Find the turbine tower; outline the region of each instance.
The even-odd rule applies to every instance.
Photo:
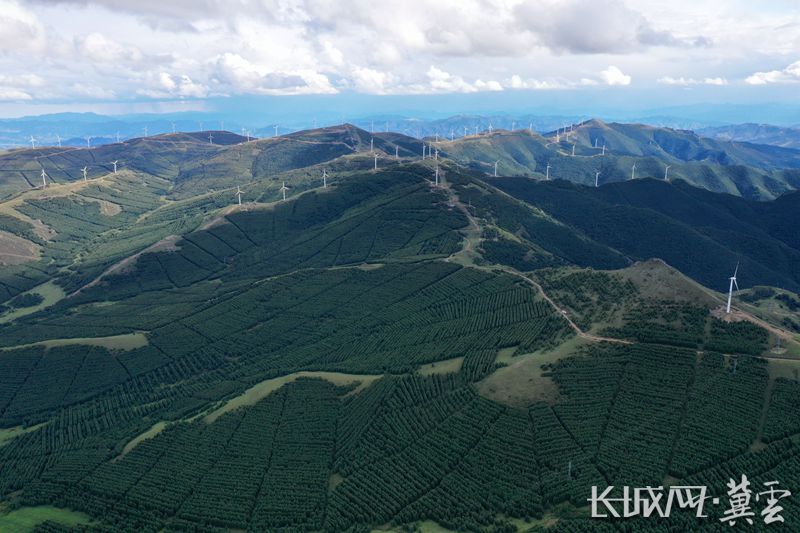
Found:
[[[467,136],[467,132],[468,130],[467,126],[465,126],[463,127],[464,133],[463,137],[464,136],[465,137]]]
[[[438,163],[435,168],[435,186],[439,187],[439,168]]]
[[[41,175],[43,184],[42,186],[43,190],[47,185],[46,181],[47,175],[46,171],[42,168]]]
[[[113,173],[116,174],[117,174],[117,167],[118,161],[113,161]]]
[[[326,169],[323,169],[323,188],[327,188],[327,174]]]
[[[237,185],[237,190],[236,194],[238,201],[238,205],[241,206],[242,204],[241,197],[242,193],[240,188],[241,187]]]
[[[604,145],[602,147],[602,154],[600,155],[604,156],[606,151],[606,146],[604,142]]]
[[[595,176],[595,187],[597,188],[599,185],[599,177],[601,173],[600,171],[596,171]]]
[[[91,136],[87,136],[86,138],[87,144],[87,148],[91,148]]]
[[[143,130],[145,139],[147,136],[148,138],[148,127],[146,126],[144,126]]]
[[[283,199],[284,202],[286,199],[286,191],[290,189],[290,188],[285,185],[285,181],[284,181],[281,188],[279,189],[282,193]]]
[[[726,309],[726,314],[729,314],[731,311],[731,306],[733,289],[735,285],[737,292],[739,289],[736,276],[737,276],[739,263],[738,261],[733,275],[729,279],[730,283]]]
[[[209,143],[213,145],[213,138],[212,134],[209,134],[208,139],[209,137]]]
[[[82,169],[83,180],[86,181],[87,181],[88,166],[84,166]]]
[[[371,137],[370,142],[370,153],[374,153],[374,138]]]
[[[374,155],[374,169],[376,172],[378,168],[377,165],[378,159],[378,155],[376,152]]]
[[[551,167],[552,166],[548,163],[546,167],[546,180],[549,180],[549,175]]]
[[[277,137],[278,135],[278,131],[279,127],[277,124],[273,126],[275,131],[274,136]]]
[[[35,139],[33,136],[30,136],[30,141],[32,149],[36,148],[35,147],[36,140]]]
[[[58,134],[56,134],[57,140],[57,145],[59,148],[62,147],[60,135]]]
[[[488,126],[488,131],[490,135],[491,135],[493,131],[493,127],[491,123],[491,121]]]
[[[398,160],[399,160],[399,146],[396,146],[395,149],[395,159]]]
[[[494,177],[498,177],[497,171],[498,163],[500,161],[495,161],[494,164]]]
[[[671,166],[672,165],[666,165],[665,167],[664,180],[667,181],[668,181],[668,171]]]
[[[635,177],[636,163],[634,163],[632,167],[632,169],[631,180],[635,179]]]
[[[572,154],[570,154],[574,157],[575,156],[575,152],[576,146],[573,142],[572,149]]]
[[[120,135],[118,131],[116,133],[116,143],[119,144],[120,142]],[[60,145],[60,139],[59,141],[59,147]]]

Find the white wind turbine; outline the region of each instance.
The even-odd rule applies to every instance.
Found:
[[[118,130],[116,133],[116,143],[119,144],[120,142],[120,135]]]
[[[213,145],[213,135],[211,134],[209,134],[208,139],[209,139],[209,143]]]
[[[46,171],[42,168],[41,174],[42,180],[42,186],[43,190],[47,185],[46,181],[47,175]]]
[[[606,151],[606,147],[605,142],[602,147],[602,154],[600,155],[604,156]]]
[[[552,166],[548,163],[546,167],[546,180],[549,180],[549,176],[551,167]]]
[[[378,160],[378,155],[376,152],[374,155],[374,169],[376,172],[378,168],[377,164]]]
[[[273,126],[275,131],[274,136],[277,137],[278,135],[279,126],[277,124]]]
[[[572,149],[572,154],[570,154],[574,157],[575,156],[575,152],[576,146],[573,142]]]
[[[515,129],[515,125],[516,125],[515,121],[512,121],[511,131],[513,132]]]
[[[396,146],[395,149],[395,160],[399,160],[399,146]]]
[[[439,168],[438,163],[435,168],[435,184],[438,188],[439,184]]]
[[[494,177],[498,177],[498,175],[497,170],[499,161],[495,161],[494,164]]]
[[[84,166],[82,169],[83,180],[86,181],[87,181],[88,166]]]
[[[32,136],[30,136],[30,141],[32,149],[36,148],[35,147],[36,139]]]
[[[148,127],[146,126],[143,127],[144,136],[145,138],[148,137]]]
[[[370,153],[374,153],[374,138],[371,137],[370,142]]]
[[[283,199],[284,202],[286,199],[286,191],[290,189],[290,188],[286,186],[285,181],[284,181],[281,188],[279,189],[282,193]]]
[[[91,148],[91,141],[92,137],[91,136],[87,136],[86,138],[87,144],[87,148]]]
[[[236,194],[238,201],[238,205],[242,205],[241,197],[242,193],[240,188],[241,187],[237,185],[237,190]]]
[[[596,171],[595,176],[595,186],[596,188],[599,187],[599,177],[601,173],[600,171]]]
[[[476,124],[475,129],[475,134],[477,137],[479,128]]]
[[[439,152],[437,148],[434,152],[436,162],[437,160],[438,162],[438,156]]]
[[[59,148],[62,147],[60,135],[58,134],[56,134],[57,140],[57,145]]]
[[[489,134],[492,134],[493,130],[493,125],[492,127],[491,121],[488,126],[488,130]]]
[[[631,180],[633,180],[635,179],[636,163],[633,163],[632,169]]]
[[[425,157],[426,153],[426,147],[424,143],[422,145],[422,158],[423,160],[427,157]]]
[[[327,174],[326,169],[323,169],[323,188],[327,188]]]
[[[113,166],[113,173],[116,174],[117,174],[117,169],[118,161],[116,160],[112,162]]]
[[[467,126],[465,126],[463,127],[464,133],[463,137],[464,136],[465,137],[467,136],[467,132],[468,130]]]
[[[664,180],[667,181],[668,181],[668,171],[671,166],[672,165],[666,165],[665,167]]]
[[[730,282],[726,310],[726,314],[729,314],[731,311],[731,306],[733,289],[735,285],[737,292],[739,289],[736,276],[737,276],[739,263],[737,263],[733,276],[729,278]]]
[[[176,126],[175,122],[171,122],[172,133],[175,134],[176,132]]]

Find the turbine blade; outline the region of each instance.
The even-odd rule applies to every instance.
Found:
[[[733,277],[733,281],[737,291],[739,291],[740,290],[738,286],[738,284],[735,277],[734,279]]]
[[[738,272],[739,263],[737,260],[737,263],[733,277],[734,277],[734,280]]]

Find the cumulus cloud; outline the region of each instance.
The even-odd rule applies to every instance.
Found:
[[[668,76],[664,76],[657,80],[658,83],[664,85],[684,86],[701,85],[709,85],[722,86],[728,84],[728,79],[721,77],[708,77],[700,79],[681,77],[676,78]]]
[[[541,45],[558,51],[581,54],[622,53],[637,51],[649,46],[689,47],[710,45],[710,39],[702,36],[681,37],[669,31],[654,28],[646,17],[620,0],[547,0],[540,2],[522,2],[515,9],[519,24],[536,35]]]
[[[600,73],[600,77],[605,84],[612,86],[625,86],[630,85],[632,80],[631,76],[624,74],[617,66],[610,66]]]
[[[781,70],[776,70],[760,72],[755,73],[745,79],[746,83],[753,85],[762,85],[774,83],[800,82],[800,61],[796,61],[785,68]]]
[[[47,48],[47,38],[44,26],[37,16],[14,1],[8,0],[0,0],[0,51],[15,51],[25,53],[34,52],[38,53],[45,52]]]
[[[200,83],[195,82],[186,74],[175,76],[166,72],[161,72],[157,73],[151,73],[148,77],[148,86],[137,90],[137,94],[154,98],[168,98],[172,97],[189,98],[203,98],[209,94],[208,87]]]

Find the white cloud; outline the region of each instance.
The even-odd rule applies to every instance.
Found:
[[[21,6],[18,2],[7,0],[0,0],[0,52],[16,51],[22,53],[38,53],[45,52],[47,48],[47,39],[44,25],[35,14]]]
[[[75,44],[77,51],[95,63],[134,63],[142,61],[144,56],[138,48],[131,46],[124,46],[114,41],[106,38],[102,33],[94,32],[87,35],[76,37]]]
[[[626,86],[630,85],[632,80],[631,76],[625,74],[617,67],[612,65],[600,73],[600,76],[603,82],[611,86]]]
[[[746,78],[745,82],[751,85],[763,85],[773,83],[779,83],[796,82],[800,81],[800,61],[796,61],[784,69],[761,72],[757,72]]]
[[[676,78],[668,76],[665,76],[658,79],[657,83],[664,85],[686,86],[697,85],[710,85],[721,86],[729,84],[726,78],[718,77],[709,77],[700,79],[681,77]]]
[[[21,90],[13,88],[0,87],[0,101],[17,101],[30,100],[32,99],[31,95]]]

